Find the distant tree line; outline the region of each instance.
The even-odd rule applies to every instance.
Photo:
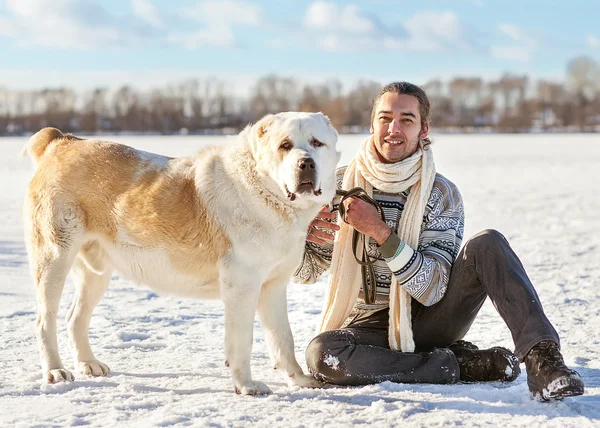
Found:
[[[386,82],[362,81],[345,92],[340,82],[334,79],[322,84],[300,84],[292,78],[269,75],[258,79],[247,97],[241,97],[230,90],[225,83],[216,78],[190,80],[147,91],[140,91],[128,85],[115,89],[99,88],[80,94],[69,88],[47,88],[32,90],[14,90],[0,85],[0,135],[14,135],[32,133],[45,126],[54,126],[69,132],[92,133],[233,133],[266,114],[292,110],[325,112],[340,132],[363,132],[368,130],[372,100]],[[437,130],[463,132],[517,132],[562,130],[592,132],[600,132],[600,66],[590,57],[578,57],[568,62],[565,81],[533,80],[525,75],[505,74],[497,80],[486,81],[478,77],[456,77],[449,80],[435,79],[422,84],[432,102],[432,126]]]

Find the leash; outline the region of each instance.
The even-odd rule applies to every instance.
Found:
[[[377,258],[369,256],[367,247],[368,243],[368,238],[363,234],[354,229],[352,240],[353,253],[356,260],[360,265],[363,282],[363,291],[366,304],[374,304],[376,300],[376,279],[374,269],[374,264]],[[343,190],[336,190],[336,195],[341,196],[338,208],[339,213],[343,221],[348,224],[346,217],[346,209],[344,205],[344,201],[351,197],[360,199],[370,204],[376,208],[382,220],[386,221],[384,212],[379,203],[367,194],[365,190],[359,187],[355,187],[347,191]],[[362,240],[362,255],[358,255],[359,245]]]

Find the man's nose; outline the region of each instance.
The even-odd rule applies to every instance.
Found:
[[[401,129],[399,120],[393,119],[390,123],[388,129],[389,134],[394,134],[399,133]]]

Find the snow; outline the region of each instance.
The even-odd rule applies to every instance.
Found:
[[[339,363],[340,365],[339,359],[335,356],[331,355],[327,355],[324,361],[325,364],[330,367],[334,370],[339,370]]]
[[[522,259],[549,316],[561,336],[565,361],[582,375],[586,383],[586,395],[558,402],[540,403],[529,398],[524,367],[517,381],[509,384],[412,385],[389,383],[352,388],[308,389],[287,386],[280,374],[273,372],[260,326],[256,323],[252,363],[254,379],[266,382],[275,392],[267,397],[243,397],[235,395],[224,363],[222,303],[161,295],[129,282],[115,274],[106,295],[96,309],[91,323],[90,340],[96,356],[113,370],[107,378],[90,378],[78,375],[75,382],[52,385],[43,384],[34,330],[36,303],[23,240],[22,203],[26,185],[32,171],[31,160],[16,158],[28,138],[0,138],[0,419],[0,426],[291,426],[342,426],[367,424],[381,426],[439,426],[444,425],[577,427],[600,426],[600,170],[600,138],[595,135],[471,135],[436,136],[433,148],[438,170],[457,184],[466,202],[466,237],[488,227],[502,232]],[[305,367],[304,350],[312,337],[324,295],[324,280],[313,286],[289,285],[289,314],[299,362]],[[229,143],[221,137],[106,137],[152,152],[173,156],[188,155],[207,143]],[[502,346],[513,348],[509,332],[491,304],[487,301],[466,338],[481,347]],[[73,370],[64,319],[73,295],[73,285],[69,277],[59,312],[59,345],[66,368]],[[365,136],[342,136],[339,145],[346,163]]]

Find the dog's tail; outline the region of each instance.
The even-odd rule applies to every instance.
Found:
[[[21,152],[19,157],[23,157],[27,155],[31,156],[36,166],[39,160],[44,154],[51,143],[55,140],[64,138],[64,134],[58,129],[50,127],[46,127],[39,131],[31,137]]]

